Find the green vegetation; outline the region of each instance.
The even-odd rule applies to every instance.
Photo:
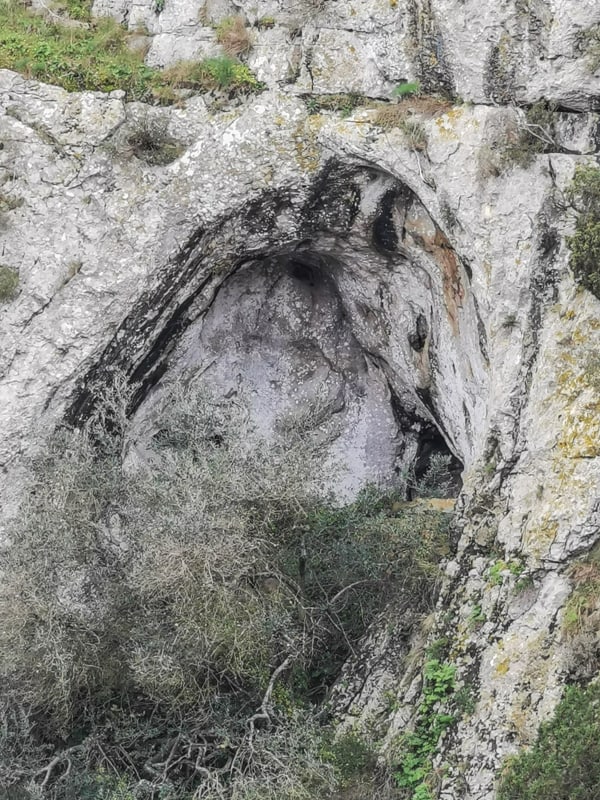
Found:
[[[402,133],[406,141],[407,146],[418,151],[424,151],[427,147],[427,137],[425,129],[422,122],[407,114],[401,105],[388,105],[378,108],[374,120],[375,124],[387,131],[395,129],[399,129]]]
[[[258,29],[269,29],[275,27],[276,21],[274,17],[270,16],[263,16],[257,20],[255,24]]]
[[[357,732],[351,730],[333,739],[330,744],[323,748],[322,755],[325,761],[332,764],[340,777],[341,785],[348,785],[355,778],[374,770],[376,762],[376,754],[373,747]]]
[[[490,586],[497,586],[502,584],[504,577],[503,573],[508,572],[515,577],[519,577],[524,570],[524,566],[522,562],[517,559],[513,559],[508,561],[498,560],[491,565],[488,570],[488,582]]]
[[[0,265],[0,303],[3,303],[7,302],[13,298],[17,289],[19,281],[19,277],[17,272],[11,268],[5,265]]]
[[[69,91],[88,90],[110,91],[123,88],[131,98],[142,99],[149,97],[155,72],[144,65],[140,55],[127,49],[126,32],[111,19],[98,19],[88,28],[69,28],[40,15],[34,15],[21,3],[0,4],[0,67],[22,72],[25,76],[61,86]]]
[[[22,2],[11,1],[0,4],[0,67],[14,70],[28,77],[61,86],[69,91],[94,90],[107,92],[117,89],[125,90],[129,99],[171,102],[177,99],[177,89],[186,88],[201,91],[228,89],[233,92],[249,92],[261,89],[261,85],[247,67],[230,58],[210,59],[197,63],[181,65],[163,72],[145,66],[141,52],[128,49],[129,33],[109,18],[94,19],[88,26],[72,28],[61,24],[60,18],[48,17],[32,13]],[[78,8],[73,1],[68,3],[68,11]]]
[[[375,113],[373,117],[373,123],[387,131],[399,129],[403,134],[408,146],[412,149],[418,151],[425,151],[427,147],[427,135],[422,122],[423,118],[433,118],[448,111],[452,108],[452,103],[447,98],[433,95],[418,95],[407,91],[402,94],[401,102],[380,104],[375,107]]]
[[[431,780],[432,765],[431,761],[442,733],[456,721],[452,714],[444,713],[440,710],[440,705],[447,701],[454,691],[456,668],[450,664],[431,659],[424,665],[422,699],[418,709],[414,730],[404,735],[399,742],[399,751],[396,757],[395,777],[399,787],[409,790],[411,800],[429,800],[433,799]]]
[[[317,114],[323,111],[330,111],[339,112],[342,117],[347,117],[357,108],[368,104],[369,100],[362,95],[354,94],[333,94],[329,95],[312,95],[305,98],[306,106],[310,114]]]
[[[577,165],[568,193],[568,198],[579,213],[576,224],[574,235],[568,238],[568,244],[571,251],[570,265],[577,281],[586,289],[592,292],[596,297],[600,298],[600,168],[594,165]]]
[[[501,165],[504,170],[516,166],[525,169],[531,165],[537,155],[546,152],[554,146],[555,133],[554,128],[554,121],[555,105],[544,100],[540,100],[532,105],[525,113],[525,118],[514,131],[509,131],[508,138],[501,155]]]
[[[394,95],[402,97],[412,96],[420,94],[421,88],[419,82],[405,82],[395,87],[392,93]]]
[[[482,146],[478,155],[478,170],[481,178],[498,177],[516,167],[527,169],[539,154],[552,151],[555,146],[555,132],[554,123],[555,105],[544,100],[540,100],[532,105],[518,121],[508,124],[500,137],[489,143]]]
[[[161,77],[161,84],[167,88],[181,89],[182,88],[203,91],[219,89],[228,89],[239,92],[248,92],[261,90],[262,85],[247,66],[234,59],[227,56],[208,58],[200,62],[183,62],[164,71]]]
[[[596,683],[585,688],[574,686],[568,688],[551,721],[542,725],[536,742],[531,750],[508,761],[502,775],[498,792],[498,800],[596,800],[600,795],[600,684]]]
[[[475,605],[471,611],[469,616],[468,621],[471,627],[478,628],[488,620],[480,605]]]
[[[83,432],[60,431],[32,465],[33,481],[9,532],[11,545],[0,553],[0,785],[31,790],[30,798],[126,800],[136,797],[190,800],[201,786],[203,800],[316,800],[356,783],[369,787],[358,773],[373,763],[371,746],[354,733],[331,740],[318,707],[345,660],[388,600],[412,613],[429,611],[434,606],[438,556],[446,545],[449,514],[398,509],[397,496],[370,488],[342,509],[318,497],[320,475],[317,439],[302,426],[288,425],[282,444],[260,440],[239,401],[217,402],[201,389],[175,387],[165,399],[144,465],[123,472],[122,455],[127,443],[127,396],[107,395]],[[424,735],[435,740],[446,721],[432,707],[453,682],[453,669],[431,660],[425,672],[425,697],[414,738],[408,741],[407,757],[424,758]]]
[[[179,157],[185,148],[169,136],[166,127],[166,122],[146,115],[137,121],[129,132],[126,139],[128,147],[135,157],[150,164],[160,166],[169,164]]]
[[[67,16],[74,20],[88,22],[91,20],[91,11],[94,0],[57,0],[52,4],[52,8],[58,12]]]

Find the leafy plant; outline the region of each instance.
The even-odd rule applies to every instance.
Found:
[[[420,94],[421,89],[420,85],[418,81],[414,82],[405,82],[395,87],[391,94],[402,97],[407,97],[414,96]]]
[[[577,165],[567,196],[579,213],[576,224],[574,235],[567,239],[571,252],[570,265],[577,281],[600,299],[600,169],[592,165]]]
[[[424,665],[422,699],[417,712],[414,730],[401,738],[399,745],[399,753],[396,758],[395,778],[398,786],[410,791],[411,800],[433,800],[429,780],[432,768],[431,761],[442,733],[455,722],[454,715],[439,711],[439,706],[445,702],[453,693],[455,686],[456,666],[432,658]]]
[[[600,684],[596,683],[584,688],[576,686],[568,687],[551,720],[541,726],[537,740],[531,750],[508,760],[502,772],[498,793],[498,800],[597,800],[600,789]]]
[[[52,6],[60,13],[63,13],[72,19],[85,22],[89,22],[91,19],[92,0],[56,0]]]
[[[502,584],[504,579],[503,573],[508,572],[515,577],[519,577],[524,570],[524,566],[522,562],[516,559],[511,559],[510,561],[498,560],[491,565],[488,570],[488,582],[490,586],[497,586]]]

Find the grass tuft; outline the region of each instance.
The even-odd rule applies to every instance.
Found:
[[[217,42],[222,45],[224,51],[227,56],[234,57],[247,54],[252,48],[253,42],[251,34],[245,24],[244,18],[240,15],[231,17],[227,17],[220,22],[216,28],[216,34]]]

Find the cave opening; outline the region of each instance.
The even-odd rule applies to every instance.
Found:
[[[90,415],[98,386],[106,386],[120,369],[133,386],[129,415],[134,420],[149,414],[160,387],[176,380],[202,378],[219,397],[245,396],[259,432],[271,436],[281,420],[318,408],[329,457],[344,461],[346,475],[335,488],[345,496],[354,495],[367,481],[391,485],[409,472],[420,482],[433,457],[446,459],[456,494],[460,488],[460,473],[471,447],[473,404],[464,391],[478,365],[463,365],[458,331],[468,277],[444,235],[414,192],[391,175],[365,166],[332,161],[317,177],[305,205],[293,209],[285,198],[275,196],[255,203],[227,219],[219,229],[196,232],[158,283],[129,315],[76,392],[67,417],[70,423],[81,424]],[[288,222],[296,214],[297,228],[287,241],[278,230],[278,214]],[[235,242],[228,264],[222,253]]]

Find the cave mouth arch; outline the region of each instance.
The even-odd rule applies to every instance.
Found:
[[[338,449],[350,463],[355,485],[371,480],[391,480],[410,469],[422,476],[432,452],[448,456],[457,475],[469,452],[472,406],[465,394],[465,372],[474,373],[479,365],[461,365],[461,325],[469,325],[468,336],[477,336],[475,315],[464,313],[469,279],[455,250],[413,191],[393,176],[362,164],[332,162],[316,176],[303,206],[276,192],[227,215],[215,228],[198,230],[131,312],[76,391],[66,419],[80,425],[92,411],[98,386],[107,386],[116,370],[125,374],[133,387],[130,417],[139,416],[160,385],[182,374],[203,374],[224,397],[244,388],[255,401],[253,411],[263,431],[274,427],[275,419],[325,392]]]

